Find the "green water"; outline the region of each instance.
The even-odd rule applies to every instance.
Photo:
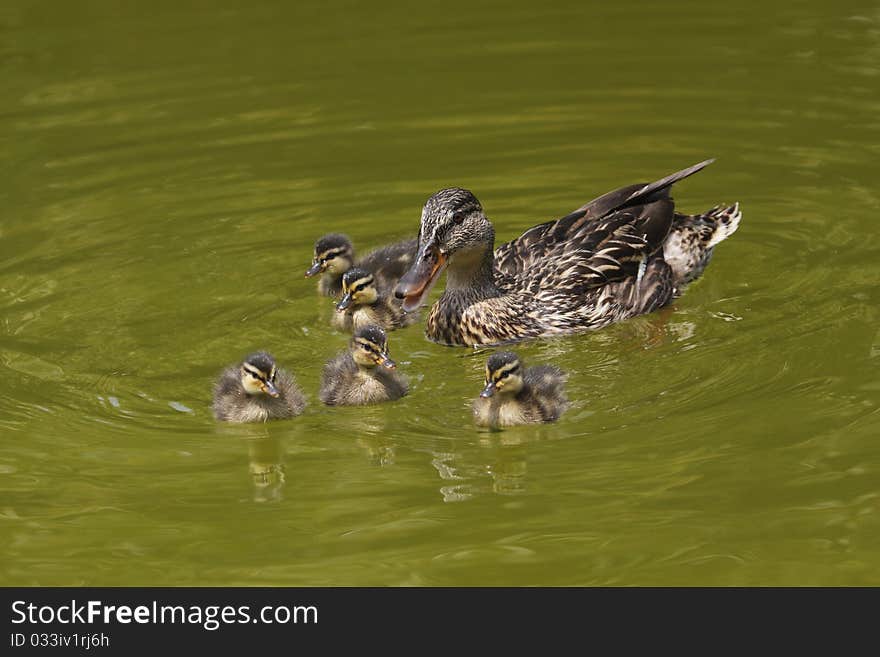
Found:
[[[397,3],[245,3],[31,2],[7,0],[0,7],[0,438],[0,584],[11,585],[694,585],[880,584],[880,238],[880,10],[875,2],[736,3],[445,3],[434,9]],[[718,248],[706,275],[669,309],[591,334],[521,345],[522,358],[568,369],[573,407],[558,424],[490,433],[473,428],[467,404],[481,390],[484,355],[430,344],[418,325],[390,335],[390,350],[412,382],[412,395],[398,403],[365,409],[326,409],[316,400],[320,368],[347,340],[329,328],[330,305],[303,276],[315,238],[331,230],[345,230],[362,249],[416,233],[422,202],[439,187],[459,185],[475,190],[503,241],[615,187],[664,175],[711,156],[718,162],[674,189],[679,209],[688,213],[739,200],[745,215],[739,232]],[[255,348],[266,348],[298,376],[311,401],[303,417],[265,425],[219,426],[209,414],[212,383],[221,369]]]

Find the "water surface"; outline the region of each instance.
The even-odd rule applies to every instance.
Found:
[[[880,193],[880,10],[871,2],[712,5],[686,0],[667,3],[452,3],[438,9],[334,3],[72,3],[9,1],[0,10],[0,389],[0,585],[695,585],[880,585],[880,295]],[[437,188],[459,184],[475,191],[504,241],[615,187],[661,176],[709,157],[718,162],[675,188],[677,207],[688,213],[739,200],[745,215],[739,232],[718,248],[706,275],[669,309],[594,333],[521,345],[523,360],[557,363],[569,371],[573,407],[556,425],[489,432],[472,427],[467,404],[480,391],[484,354],[432,345],[417,326],[391,334],[391,353],[412,380],[412,394],[400,403],[364,409],[326,409],[316,400],[320,369],[347,341],[328,326],[331,307],[302,276],[318,235],[343,229],[363,250],[416,232],[422,202]],[[212,382],[222,368],[257,348],[267,348],[296,375],[311,399],[306,413],[295,420],[256,426],[218,426],[209,413]]]

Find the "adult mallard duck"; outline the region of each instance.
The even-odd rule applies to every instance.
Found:
[[[356,267],[347,271],[342,278],[342,297],[336,306],[337,312],[332,323],[339,328],[352,331],[373,324],[387,330],[408,326],[418,321],[420,315],[416,312],[404,313],[400,301],[378,286],[374,275],[366,270]]]
[[[306,405],[304,394],[295,381],[292,375],[277,366],[272,356],[264,351],[249,355],[241,364],[229,367],[221,375],[214,388],[213,411],[217,420],[241,423],[250,422],[264,422],[270,419],[290,418],[300,414]]]
[[[380,326],[371,325],[356,330],[350,342],[349,349],[327,363],[323,371],[319,397],[322,402],[328,405],[363,405],[395,400],[407,394],[408,386],[406,379],[395,371],[396,364],[389,358],[386,333]]]
[[[568,406],[568,402],[563,391],[566,375],[555,366],[545,365],[524,368],[514,352],[500,352],[490,355],[486,364],[485,387],[473,404],[474,422],[480,426],[497,427],[556,421]]]
[[[351,241],[345,234],[327,234],[316,241],[312,265],[305,272],[306,277],[322,274],[318,284],[319,293],[325,296],[335,297],[340,296],[343,274],[355,265],[355,257],[354,248]],[[382,284],[390,289],[410,267],[418,248],[417,240],[412,239],[398,242],[376,249],[357,261],[358,266],[374,274]]]
[[[417,308],[445,269],[448,273],[446,289],[427,317],[426,336],[433,341],[450,345],[494,345],[533,337],[586,331],[660,308],[680,294],[684,286],[702,273],[716,245],[735,231],[741,218],[738,205],[717,207],[698,215],[677,214],[668,191],[671,185],[702,169],[714,160],[708,160],[649,184],[630,185],[600,196],[565,217],[533,227],[518,238],[493,251],[495,232],[475,195],[460,187],[440,190],[428,199],[422,212],[418,254],[412,267],[401,279],[394,292],[408,312]]]

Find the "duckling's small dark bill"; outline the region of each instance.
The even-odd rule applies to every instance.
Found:
[[[351,305],[353,301],[353,297],[351,293],[346,293],[338,303],[337,302],[336,309],[338,312],[342,312],[346,310]]]
[[[322,263],[318,262],[314,262],[305,272],[305,277],[311,277],[319,273],[321,273],[322,269]]]
[[[480,394],[480,398],[488,398],[493,396],[497,389],[495,382],[488,382]]]

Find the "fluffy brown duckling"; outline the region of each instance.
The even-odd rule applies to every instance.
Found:
[[[547,365],[524,368],[514,352],[498,352],[489,357],[486,366],[485,387],[473,404],[474,421],[478,426],[499,427],[556,421],[568,406],[568,402],[563,391],[566,375],[555,366]]]
[[[370,325],[356,330],[350,342],[349,349],[326,364],[323,371],[319,398],[326,405],[363,405],[396,400],[408,393],[408,382],[404,377],[395,371],[396,364],[389,358],[386,333],[380,326]]]
[[[261,351],[250,355],[240,364],[229,367],[223,372],[215,385],[212,409],[216,420],[240,423],[249,422],[264,422],[268,420],[290,418],[300,414],[306,405],[305,396],[290,373],[277,367],[273,358],[270,354]]]
[[[413,324],[419,320],[419,312],[404,312],[401,302],[391,296],[388,292],[377,285],[375,275],[363,268],[352,268],[342,276],[342,297],[336,306],[337,312],[333,319],[333,325],[340,329],[354,331],[369,325],[377,325],[386,330],[392,330]]]
[[[305,272],[306,277],[322,274],[318,284],[318,292],[324,296],[337,297],[342,293],[342,277],[345,272],[357,265],[375,274],[381,283],[389,287],[395,284],[411,265],[418,247],[417,239],[407,240],[394,243],[377,249],[369,253],[356,262],[354,248],[351,241],[346,235],[333,233],[325,235],[318,240],[315,245],[312,265]]]

